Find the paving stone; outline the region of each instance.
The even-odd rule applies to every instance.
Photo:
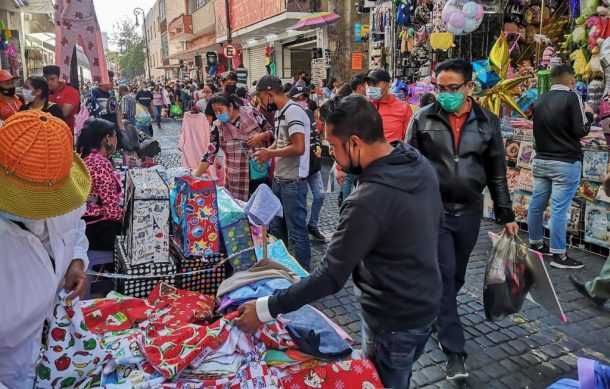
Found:
[[[497,344],[505,342],[509,340],[509,338],[500,331],[495,331],[486,335],[490,341],[494,343],[495,344]]]
[[[509,371],[503,367],[499,365],[495,364],[490,364],[490,365],[483,367],[483,371],[488,375],[495,380],[497,380],[509,374]]]
[[[557,358],[567,353],[565,350],[558,346],[554,344],[549,344],[549,345],[541,347],[540,350],[541,351],[545,354],[552,358]]]
[[[446,356],[443,351],[437,349],[427,354],[433,362],[438,364],[446,362]]]
[[[446,377],[445,373],[443,369],[437,365],[433,365],[422,369],[421,371],[423,374],[427,379],[426,383],[435,383],[439,381],[444,380]]]
[[[493,346],[488,348],[484,351],[485,355],[489,356],[492,360],[497,361],[504,359],[508,357],[507,353],[499,346]]]

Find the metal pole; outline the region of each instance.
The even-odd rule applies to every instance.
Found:
[[[227,43],[230,44],[232,43],[232,37],[230,17],[230,0],[225,0],[226,19],[227,35]],[[228,69],[230,72],[231,68],[231,59],[227,58]]]
[[[145,38],[146,60],[148,72],[148,78],[149,82],[152,78],[152,76],[150,67],[150,63],[149,46],[147,36],[147,25],[146,20],[145,13],[143,9],[137,6],[134,10],[134,14],[136,17],[136,26],[138,25],[137,21],[138,13],[141,13],[143,18],[144,40]]]

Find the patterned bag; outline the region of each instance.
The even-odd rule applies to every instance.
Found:
[[[87,387],[102,371],[112,356],[103,350],[96,335],[90,332],[87,327],[77,299],[70,301],[66,300],[69,293],[62,290],[56,298],[50,323],[47,341],[37,368],[36,388],[58,388]]]
[[[208,256],[220,253],[218,213],[216,185],[212,180],[184,176],[176,179],[176,185],[172,192],[172,213],[174,236],[175,242],[185,256]]]

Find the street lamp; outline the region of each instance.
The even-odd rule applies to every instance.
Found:
[[[139,27],[138,15],[141,14],[143,19],[144,34],[146,53],[146,59],[148,71],[148,76],[149,82],[152,78],[152,76],[150,68],[150,62],[149,49],[147,35],[147,27],[145,13],[143,9],[139,7],[136,7],[133,12],[136,19],[135,27]]]

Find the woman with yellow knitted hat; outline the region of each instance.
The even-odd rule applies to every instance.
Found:
[[[85,223],[81,218],[85,210],[85,202],[90,191],[91,181],[88,171],[79,156],[73,152],[70,128],[63,121],[41,111],[25,111],[11,116],[0,128],[0,296],[5,296],[0,305],[0,387],[17,388],[33,388],[35,376],[35,365],[40,350],[43,324],[54,302],[54,297],[61,288],[72,292],[71,297],[84,294],[86,284],[87,253],[88,243],[85,234]]]

